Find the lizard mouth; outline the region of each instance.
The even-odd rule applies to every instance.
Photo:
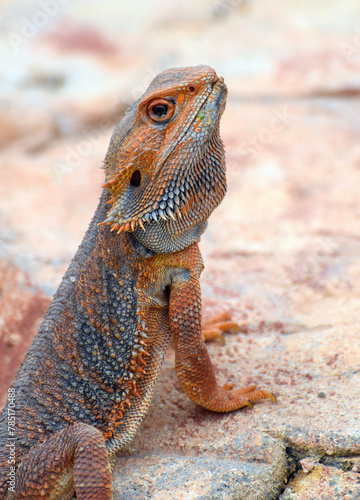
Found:
[[[187,126],[176,138],[171,148],[167,148],[157,159],[156,175],[148,183],[143,190],[128,186],[111,200],[112,207],[103,223],[111,225],[111,230],[120,233],[124,231],[134,232],[135,228],[141,227],[145,232],[145,227],[149,224],[157,224],[161,221],[174,221],[179,225],[193,225],[207,217],[211,212],[221,201],[226,189],[225,175],[222,171],[221,180],[217,178],[218,171],[224,170],[224,161],[223,145],[218,132],[220,118],[225,108],[227,88],[222,77],[218,78],[214,71],[212,82],[201,97],[200,105],[192,111],[192,116],[188,118]],[[204,205],[203,214],[197,212],[194,208],[195,203],[199,206]],[[197,142],[196,147],[191,149],[191,142]],[[111,183],[116,180],[104,185],[111,188]],[[216,189],[220,195],[213,195]],[[206,204],[209,197],[213,200]],[[183,144],[179,149],[178,144]]]

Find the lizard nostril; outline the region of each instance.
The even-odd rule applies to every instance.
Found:
[[[193,94],[194,93],[196,89],[194,85],[190,85],[187,87],[187,91],[191,94]]]
[[[139,170],[135,170],[132,175],[130,182],[131,186],[135,187],[139,187],[141,183],[141,174]]]

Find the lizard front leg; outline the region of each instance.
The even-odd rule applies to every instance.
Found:
[[[31,500],[37,500],[41,498],[51,500],[70,500],[76,490],[77,500],[112,500],[112,477],[104,439],[100,431],[89,425],[81,423],[77,423],[50,436],[48,440],[32,448],[20,464],[16,476],[16,486],[14,494],[9,491],[5,499],[18,500],[22,499]]]
[[[186,270],[182,270],[174,276],[171,288],[169,313],[170,317],[170,325],[173,336],[173,343],[175,351],[175,362],[177,376],[184,391],[193,402],[210,410],[220,412],[229,412],[252,404],[268,397],[275,403],[276,399],[272,393],[266,390],[256,390],[256,385],[232,390],[230,385],[226,384],[222,387],[217,384],[213,366],[206,348],[202,339],[201,328],[201,294],[199,281],[197,276]]]

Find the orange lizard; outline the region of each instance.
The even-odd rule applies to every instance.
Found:
[[[227,90],[223,80],[208,65],[165,70],[155,78],[144,95],[129,108],[115,130],[104,163],[106,182],[93,220],[59,288],[9,393],[9,399],[0,419],[0,499],[72,499],[75,493],[78,500],[112,500],[111,466],[117,452],[132,439],[148,409],[166,350],[171,339],[175,350],[176,372],[183,389],[194,403],[216,412],[229,412],[266,398],[275,399],[271,392],[250,387],[232,390],[229,385],[219,386],[201,332],[201,298],[199,280],[203,265],[198,243],[210,215],[223,199],[226,189],[224,148],[219,133],[219,122],[225,106]]]

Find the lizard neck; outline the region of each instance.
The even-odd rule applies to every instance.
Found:
[[[168,220],[166,221],[162,220],[157,222],[153,222],[145,226],[145,232],[141,227],[137,226],[132,234],[130,232],[130,240],[136,250],[143,254],[144,250],[150,250],[152,254],[164,254],[171,253],[182,250],[192,244],[199,241],[207,226],[207,221],[203,221],[186,227],[180,227],[177,221]]]
[[[157,254],[167,254],[183,250],[192,244],[199,241],[207,226],[207,220],[202,220],[195,222],[197,219],[190,214],[185,214],[182,218],[153,221],[150,222],[145,225],[145,230],[138,226],[135,227],[134,231],[126,233],[134,250],[143,257],[148,257]],[[97,212],[96,220],[100,223],[101,217],[105,217],[108,206],[110,195],[108,191],[104,190]],[[111,229],[106,225],[105,232]],[[111,234],[116,237],[116,233]],[[123,236],[119,234],[119,239]]]

